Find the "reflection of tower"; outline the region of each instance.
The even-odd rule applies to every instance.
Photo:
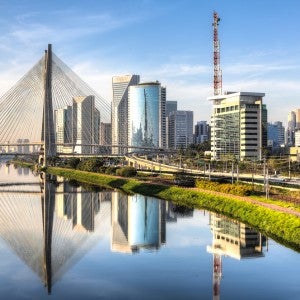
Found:
[[[6,242],[9,247],[42,281],[45,285],[49,294],[54,283],[88,251],[92,247],[97,243],[104,233],[103,228],[110,225],[111,209],[109,199],[109,195],[96,193],[97,192],[80,191],[85,194],[85,199],[94,199],[92,206],[94,210],[92,212],[87,209],[82,210],[82,220],[90,220],[91,215],[94,228],[93,232],[86,230],[74,230],[73,223],[73,204],[76,200],[77,187],[72,187],[68,184],[63,183],[63,189],[60,184],[56,191],[56,184],[46,180],[45,175],[42,174],[39,187],[37,179],[32,176],[30,180],[35,181],[35,184],[18,185],[16,191],[7,193],[2,191],[0,205],[0,237]],[[100,212],[100,200],[102,208]]]
[[[216,300],[220,298],[220,285],[222,274],[222,260],[221,255],[214,253],[213,256],[213,299]]]
[[[74,187],[70,185],[66,182],[62,182],[57,189],[56,198],[56,212],[60,218],[67,220],[71,220],[73,229],[77,231],[88,232],[93,232],[95,228],[95,218],[96,214],[100,212],[100,201],[98,193],[93,193],[85,191],[82,187]]]
[[[81,187],[78,187],[76,195],[77,195],[76,200],[73,204],[73,223],[74,229],[79,230],[94,231],[95,225],[95,213],[98,213],[100,209],[100,204],[99,200],[98,195],[94,193],[84,192]]]
[[[220,298],[220,285],[222,274],[222,255],[227,255],[238,260],[253,257],[263,257],[263,246],[265,242],[265,238],[260,233],[244,224],[232,219],[214,213],[210,213],[210,225],[213,236],[212,246],[207,246],[207,251],[213,254],[213,299],[216,300]]]
[[[5,169],[6,172],[5,172],[8,176],[10,173],[10,164],[7,163]]]
[[[44,251],[44,262],[43,266],[44,272],[44,282],[49,294],[51,294],[52,280],[52,252],[51,254],[52,246],[52,240],[53,220],[55,197],[55,185],[46,180],[46,174],[43,174],[44,178],[43,179],[41,203],[42,205],[43,227]]]
[[[158,249],[165,241],[166,225],[165,206],[165,202],[149,197],[138,195],[130,196],[118,193],[113,193],[112,200],[112,250],[120,252],[129,253],[137,252],[140,248],[153,249]]]

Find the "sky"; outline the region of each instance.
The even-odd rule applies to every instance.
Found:
[[[2,95],[20,79],[42,56],[48,44],[52,44],[53,52],[84,80],[88,84],[110,103],[112,98],[111,76],[127,74],[139,74],[142,81],[160,81],[167,89],[167,100],[178,100],[178,110],[194,110],[194,122],[211,119],[212,103],[206,99],[213,95],[213,12],[217,11],[221,19],[219,26],[220,56],[223,79],[223,91],[261,92],[266,94],[263,101],[267,105],[269,122],[281,121],[286,125],[288,112],[300,107],[300,25],[299,21],[300,1],[296,0],[116,0],[53,0],[49,1],[33,0],[0,0],[0,95]]]

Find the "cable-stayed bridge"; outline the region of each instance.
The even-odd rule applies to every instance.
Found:
[[[62,135],[73,144],[83,144],[87,135],[91,135],[90,131],[93,131],[100,122],[110,122],[111,109],[109,103],[92,89],[52,52],[52,47],[48,44],[48,48],[42,58],[7,92],[0,99],[0,152],[5,153],[13,152],[13,153],[36,152],[43,153],[45,159],[50,156],[57,155],[57,137],[59,130],[63,130]],[[77,114],[81,109],[81,115],[74,115],[77,117],[76,124],[74,120],[70,122],[63,128],[55,128],[55,118],[61,118],[60,109],[62,114],[67,114],[68,108],[77,106]],[[87,109],[92,110],[92,118],[86,127],[87,120],[89,117]],[[84,105],[80,105],[88,96],[90,100]],[[87,144],[94,144],[99,141],[93,139]],[[64,139],[59,143],[65,144]],[[74,136],[76,129],[78,134]],[[73,152],[74,148],[69,151]]]

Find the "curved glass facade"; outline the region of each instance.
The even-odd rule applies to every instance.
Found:
[[[155,82],[153,83],[142,83],[136,86],[130,86],[129,91],[129,129],[128,144],[133,146],[142,147],[160,147],[160,137],[161,115],[161,86],[159,82]]]

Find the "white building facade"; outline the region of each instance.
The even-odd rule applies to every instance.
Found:
[[[265,95],[264,93],[242,92],[229,92],[222,95],[217,95],[209,98],[213,103],[213,111],[211,119],[211,158],[215,160],[231,157],[240,160],[248,159],[257,160],[261,160],[263,156],[263,152],[267,145],[267,110],[262,100]]]
[[[140,75],[124,75],[122,76],[114,76],[112,79],[112,90],[113,92],[111,124],[112,128],[112,144],[117,146],[112,148],[112,154],[123,154],[127,152],[127,148],[117,147],[118,146],[128,146],[128,91],[130,86],[139,84],[140,79]]]

